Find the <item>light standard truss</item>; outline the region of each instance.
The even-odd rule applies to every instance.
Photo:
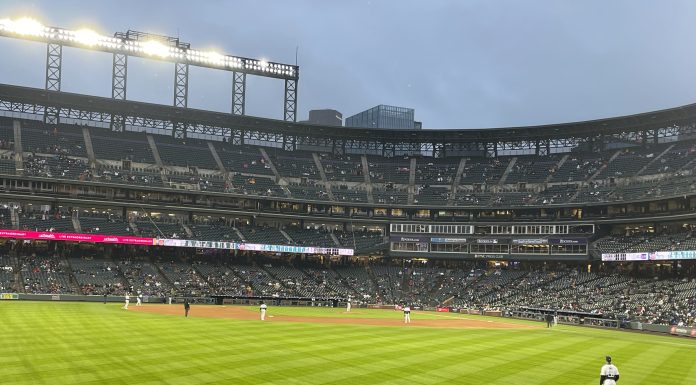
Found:
[[[35,20],[27,18],[14,19],[0,19],[0,36],[47,43],[46,90],[60,90],[60,79],[62,59],[62,47],[66,46],[110,53],[114,54],[112,80],[112,98],[120,100],[126,100],[127,68],[127,56],[133,56],[175,63],[175,89],[174,106],[187,108],[188,82],[188,66],[195,66],[228,71],[233,73],[233,86],[232,114],[243,115],[245,110],[246,75],[253,75],[284,80],[285,91],[284,106],[284,120],[296,122],[297,91],[297,83],[299,79],[299,66],[223,54],[212,51],[203,51],[190,48],[190,44],[180,42],[178,38],[133,31],[115,33],[113,37],[100,34],[88,29],[72,30],[44,25]],[[179,76],[185,73],[185,79]]]

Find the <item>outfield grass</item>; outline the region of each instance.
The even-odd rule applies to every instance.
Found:
[[[0,329],[3,333],[0,349],[0,384],[145,383],[191,384],[198,383],[252,384],[271,383],[306,384],[393,384],[449,383],[468,384],[597,384],[599,369],[606,354],[611,354],[621,373],[621,384],[696,384],[696,340],[644,334],[563,326],[550,330],[544,328],[520,330],[490,329],[445,329],[418,327],[396,327],[248,321],[178,317],[121,310],[118,304],[53,303],[5,301],[0,303]],[[340,309],[274,308],[268,314],[343,316]],[[399,312],[353,309],[367,317],[401,317]],[[413,319],[436,316],[417,312]]]

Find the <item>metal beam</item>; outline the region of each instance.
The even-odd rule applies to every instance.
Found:
[[[241,72],[233,72],[232,101],[232,111],[231,111],[233,115],[245,115],[245,94],[246,78],[246,74]]]
[[[188,82],[189,64],[176,62],[175,65],[174,88],[174,107],[187,108],[188,86]]]
[[[46,68],[45,89],[51,91],[61,91],[62,57],[62,45],[53,43],[47,43]],[[44,123],[53,124],[58,124],[60,120],[59,116],[61,111],[57,108],[52,106],[45,109],[43,118]]]
[[[112,78],[112,98],[119,100],[126,100],[127,76],[127,68],[128,56],[124,54],[114,53],[113,55]]]
[[[299,79],[299,66],[237,56],[220,54],[215,52],[203,51],[191,49],[189,44],[180,42],[178,38],[158,35],[136,31],[116,32],[113,37],[94,33],[88,33],[57,27],[38,25],[36,30],[31,33],[18,30],[12,20],[4,19],[0,21],[0,36],[67,46],[83,49],[112,53],[118,53],[155,60],[174,62],[180,62],[200,67],[239,72],[266,77],[280,79]],[[163,44],[164,48],[158,44],[153,44],[153,40]]]
[[[47,43],[46,70],[45,89],[52,91],[61,91],[62,49],[62,45],[53,43]]]
[[[285,81],[284,116],[284,120],[287,121],[296,122],[297,93],[297,81],[295,80],[286,79]]]
[[[112,63],[112,99],[121,100],[127,100],[127,68],[128,56],[120,53],[114,53]],[[110,129],[113,131],[118,131],[120,132],[125,131],[126,119],[124,115],[113,115],[112,113],[110,121]]]

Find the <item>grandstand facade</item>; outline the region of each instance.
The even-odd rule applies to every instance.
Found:
[[[411,303],[423,306],[444,305],[475,308],[508,308],[522,305],[617,316],[621,314],[651,322],[692,324],[693,284],[694,267],[691,261],[665,261],[654,264],[601,263],[602,254],[650,253],[696,250],[696,136],[696,105],[613,119],[535,127],[469,130],[368,130],[318,126],[12,86],[0,85],[0,219],[5,230],[215,242],[213,246],[184,248],[98,245],[37,239],[29,246],[6,237],[0,279],[4,290],[25,293],[101,294],[119,295],[132,290],[157,298],[180,296],[243,298],[354,299],[364,303]],[[326,253],[260,252],[243,249],[248,244],[354,250],[353,256]],[[44,123],[45,111],[59,111],[59,123]],[[123,117],[125,130],[113,130],[112,116]],[[236,251],[214,249],[221,243],[238,245]],[[551,292],[555,295],[541,298],[538,292]],[[651,277],[664,277],[657,284]]]

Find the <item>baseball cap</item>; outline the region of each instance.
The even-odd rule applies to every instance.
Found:
[[[611,363],[612,359],[612,357],[610,356],[606,356],[606,361],[609,363]]]

